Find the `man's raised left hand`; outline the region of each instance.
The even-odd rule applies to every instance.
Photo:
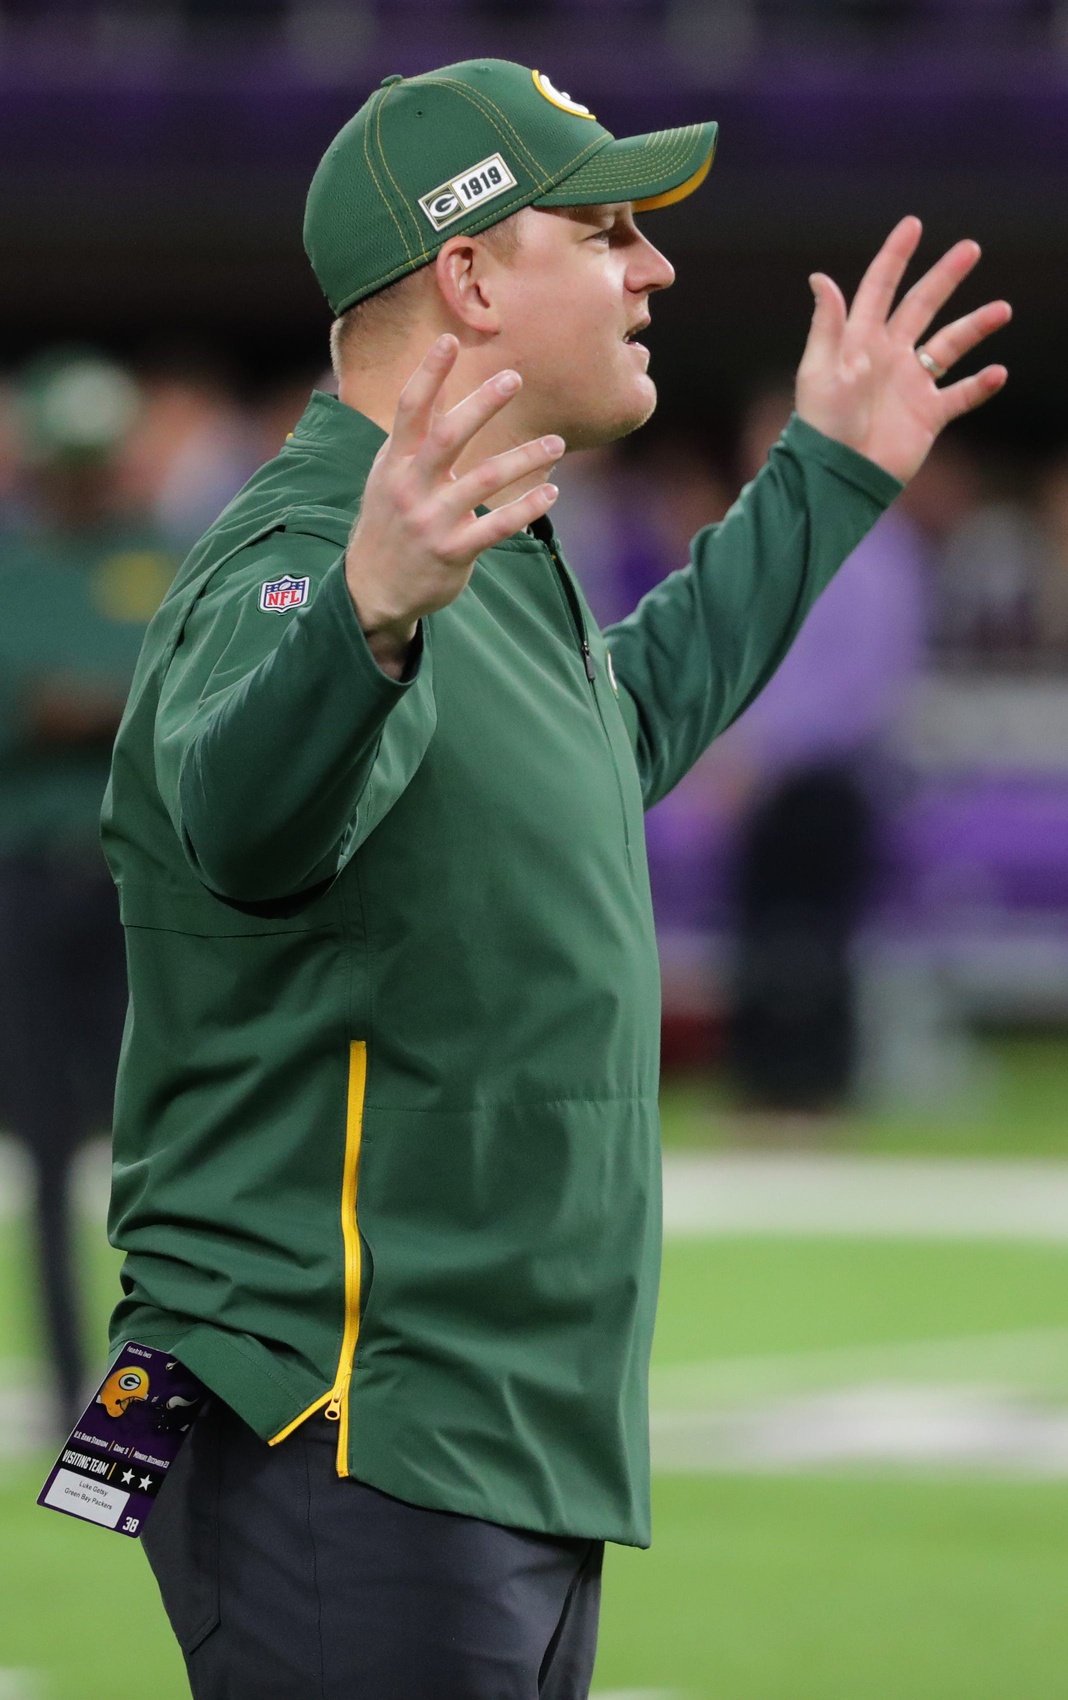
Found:
[[[917,356],[917,347],[931,322],[979,260],[980,246],[970,239],[957,242],[893,307],[897,289],[923,232],[919,218],[908,216],[897,225],[867,269],[848,311],[841,290],[827,274],[816,273],[809,279],[817,303],[797,378],[796,409],[800,417],[823,433],[847,444],[905,483],[916,473],[942,429],[953,419],[980,406],[1003,387],[1009,373],[997,363],[941,388]],[[1013,313],[1007,301],[995,301],[980,307],[938,330],[922,345],[933,364],[947,370],[994,331],[1007,324]]]

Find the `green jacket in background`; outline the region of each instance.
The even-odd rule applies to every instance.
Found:
[[[423,622],[421,653],[404,683],[385,676],[371,658],[344,582],[343,549],[382,432],[334,399],[317,393],[283,451],[252,479],[190,556],[149,630],[116,749],[103,831],[127,930],[132,1002],[118,1084],[112,1238],[127,1253],[112,1340],[138,1339],[175,1353],[265,1438],[277,1443],[318,1410],[338,1420],[338,1469],[406,1501],[554,1534],[649,1543],[647,1373],[660,1259],[658,1087],[659,981],[641,818],[755,695],[780,661],[821,588],[901,487],[876,466],[795,419],[726,521],[697,535],[689,565],[657,586],[630,618],[601,635],[545,521],[483,554],[458,601]]]
[[[148,621],[159,606],[179,563],[166,544],[148,527],[115,523],[82,529],[3,534],[0,541],[0,857],[75,853],[99,859],[99,817],[110,768],[111,738],[41,738],[34,725],[34,700],[39,690],[60,687],[76,698],[80,692],[114,696],[117,711],[129,689]]]

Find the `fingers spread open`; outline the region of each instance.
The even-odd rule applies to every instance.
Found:
[[[1008,378],[1007,369],[1001,365],[990,365],[978,373],[960,380],[941,391],[944,424],[980,406],[1001,390]]]
[[[947,370],[985,338],[1008,323],[1012,316],[1011,306],[1004,301],[988,303],[942,328],[929,339],[925,346],[935,362]]]
[[[977,242],[963,239],[950,248],[906,294],[891,319],[891,330],[913,343],[922,336],[933,318],[978,262],[981,251]]]
[[[556,435],[532,440],[522,445],[498,454],[447,486],[445,500],[454,518],[458,519],[516,481],[537,474],[543,474],[565,451],[564,440]]]
[[[849,323],[862,331],[885,322],[905,270],[917,247],[922,233],[921,220],[911,215],[900,221],[888,237],[868,267],[857,289],[849,314]]]
[[[827,274],[815,273],[808,279],[816,301],[805,350],[806,357],[820,358],[833,356],[840,341],[846,318],[845,302],[838,285]]]
[[[516,372],[506,369],[485,382],[435,421],[417,456],[417,462],[422,471],[432,476],[448,471],[478,430],[508,403],[521,387],[522,380]]]
[[[442,335],[431,347],[404,387],[399,397],[390,443],[391,450],[406,457],[415,453],[431,426],[435,405],[445,380],[459,353],[459,342],[453,335]]]
[[[520,531],[549,510],[557,498],[558,487],[550,483],[542,483],[512,502],[495,509],[486,515],[473,518],[460,532],[464,554],[469,559]]]

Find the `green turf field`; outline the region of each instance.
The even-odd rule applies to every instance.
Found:
[[[957,1155],[1068,1156],[1068,1042],[1058,1034],[1038,1033],[1027,1036],[989,1037],[976,1049],[977,1077],[963,1096],[901,1113],[856,1114],[804,1124],[791,1123],[777,1130],[772,1123],[738,1112],[716,1075],[677,1079],[663,1096],[664,1139],[667,1146],[705,1149],[752,1140],[793,1140],[869,1152]]]
[[[596,1693],[736,1700],[1059,1700],[1068,1686],[1068,1447],[1062,1467],[1032,1469],[1026,1458],[1005,1464],[829,1456],[823,1463],[770,1460],[681,1468],[672,1459],[670,1422],[659,1445],[652,1552],[610,1552]],[[928,1435],[946,1410],[950,1453],[976,1411],[980,1446],[1001,1444],[1018,1395],[1024,1433],[1035,1411],[1053,1413],[1046,1443],[1057,1458],[1068,1423],[1068,1242],[812,1237],[749,1233],[672,1242],[667,1246],[654,1378],[654,1411],[670,1409],[717,1445],[791,1399],[818,1439],[856,1383],[920,1401],[917,1434]],[[111,1700],[120,1679],[158,1700],[177,1700],[188,1691],[137,1544],[38,1509],[32,1503],[47,1460],[42,1454],[5,1456],[0,1467],[6,1586],[0,1592],[0,1700]],[[1010,1048],[997,1103],[969,1130],[935,1123],[898,1132],[900,1150],[944,1150],[1068,1153],[1058,1108],[1058,1082],[1068,1095],[1068,1057]],[[20,1222],[0,1219],[0,1411],[10,1413],[35,1369],[37,1348]],[[686,1088],[666,1099],[670,1138],[692,1146],[722,1141],[722,1126],[709,1120],[707,1092]],[[97,1338],[115,1265],[87,1222],[89,1283]],[[870,1149],[893,1147],[888,1132],[858,1123],[847,1139]]]

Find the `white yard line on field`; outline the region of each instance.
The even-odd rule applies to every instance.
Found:
[[[749,1234],[1014,1239],[1068,1242],[1068,1161],[939,1159],[848,1156],[823,1154],[667,1154],[664,1166],[664,1219],[666,1236],[676,1239]]]
[[[79,1152],[75,1164],[75,1193],[81,1212],[101,1221],[106,1214],[110,1182],[109,1175],[110,1155],[108,1141],[95,1139]],[[25,1215],[29,1206],[31,1179],[30,1165],[21,1144],[9,1136],[0,1134],[0,1222],[13,1220]]]
[[[653,1369],[650,1397],[654,1406],[677,1411],[870,1382],[899,1382],[996,1385],[1045,1396],[1068,1396],[1068,1328],[1050,1327],[919,1340],[894,1341],[815,1350],[712,1359]]]
[[[651,1428],[653,1467],[657,1473],[761,1473],[851,1467],[978,1471],[1010,1477],[1065,1478],[1068,1474],[1068,1408],[1044,1406],[996,1388],[899,1385],[887,1382],[769,1401],[757,1405],[696,1411],[653,1412]]]
[[[674,1239],[750,1234],[1020,1239],[1068,1242],[1068,1160],[892,1158],[813,1153],[701,1154],[667,1153],[664,1165],[665,1234]],[[29,1169],[20,1146],[0,1135],[0,1221],[24,1214],[29,1198]],[[108,1186],[108,1148],[97,1140],[79,1155],[76,1184],[81,1209],[98,1220],[106,1212]]]
[[[1068,1476],[1068,1329],[1053,1328],[716,1360],[657,1369],[651,1382],[653,1466],[659,1472],[775,1471],[849,1466],[962,1468],[1011,1475]]]
[[[0,1668],[0,1700],[37,1700],[43,1693],[39,1673],[33,1670],[16,1668]]]
[[[51,1400],[41,1381],[38,1366],[32,1362],[16,1359],[0,1359],[0,1461],[12,1460],[52,1446],[55,1438]],[[0,1681],[0,1700],[5,1700],[6,1691]]]

